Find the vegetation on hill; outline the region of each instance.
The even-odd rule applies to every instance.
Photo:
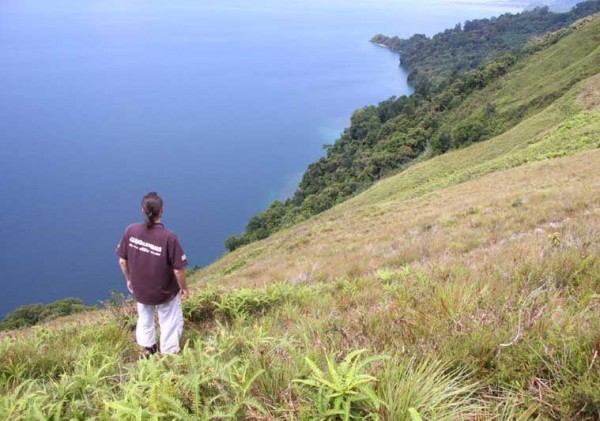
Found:
[[[507,73],[468,97],[454,119],[468,118],[492,100],[498,114],[516,120],[497,136],[417,163],[343,203],[263,241],[227,254],[215,264],[191,274],[192,296],[184,305],[185,345],[181,354],[140,360],[133,338],[135,307],[125,300],[87,320],[69,319],[19,332],[0,332],[0,413],[7,419],[189,419],[460,420],[599,419],[600,415],[600,91],[600,15],[508,69]]]
[[[549,11],[548,7],[542,7],[516,14],[506,14],[492,18],[467,21],[430,38],[422,34],[417,34],[408,39],[404,39],[378,34],[370,40],[375,43],[386,46],[400,54],[400,63],[410,71],[408,80],[415,88],[417,92],[438,91],[456,79],[457,75],[477,68],[501,53],[507,53],[528,42],[531,38],[561,29],[584,17],[600,11],[600,1],[592,0],[579,3],[570,12],[556,13]]]
[[[599,74],[579,83],[549,107],[531,116],[515,127],[490,140],[459,149],[416,164],[402,172],[379,182],[363,193],[307,221],[280,232],[268,239],[228,254],[199,274],[207,281],[234,286],[261,285],[268,280],[291,280],[298,283],[310,280],[333,281],[340,277],[354,277],[371,273],[381,267],[398,266],[425,259],[436,250],[441,254],[451,245],[460,253],[487,242],[494,243],[510,235],[499,228],[506,215],[499,213],[497,208],[488,206],[487,214],[495,223],[488,227],[492,240],[479,238],[479,232],[473,232],[470,238],[457,241],[454,236],[445,237],[438,231],[436,219],[449,220],[448,231],[462,220],[444,214],[456,206],[467,206],[472,191],[465,189],[454,194],[438,194],[442,190],[488,174],[600,147],[600,78]],[[520,74],[507,75],[506,82],[511,77],[510,89],[529,80],[526,66]],[[511,189],[511,180],[498,178],[486,184],[490,190]],[[505,198],[507,209],[520,209],[527,199],[515,194],[515,198]],[[574,177],[572,188],[584,191],[586,187],[579,178]],[[570,41],[563,46],[557,45],[546,53],[551,56],[564,47],[571,46]],[[400,209],[414,209],[415,214],[408,218]],[[514,232],[525,231],[531,227],[513,227]],[[574,201],[565,196],[565,206]],[[592,172],[599,172],[591,165],[587,168]],[[473,220],[473,225],[476,229],[481,223]],[[533,59],[531,65],[543,63]],[[463,215],[480,212],[475,209]],[[531,175],[532,182],[537,176]]]
[[[20,306],[0,321],[0,331],[14,329],[36,325],[36,324],[64,316],[90,310],[97,308],[92,306],[87,306],[82,300],[75,298],[65,298],[45,305],[41,304],[35,304]]]
[[[356,111],[351,118],[351,125],[333,145],[327,146],[327,155],[309,166],[304,175],[298,189],[292,197],[284,202],[276,201],[266,210],[251,218],[244,233],[227,239],[225,245],[230,251],[249,243],[266,238],[273,233],[307,219],[344,201],[371,186],[374,182],[402,169],[417,160],[436,155],[493,137],[516,125],[528,116],[546,107],[573,85],[597,71],[597,46],[596,23],[587,29],[589,36],[581,39],[577,45],[564,44],[559,56],[549,57],[542,50],[564,38],[580,27],[584,27],[591,18],[586,18],[558,31],[547,34],[510,53],[503,54],[478,69],[463,74],[439,92],[428,91],[398,98],[393,97],[375,106],[368,106]],[[512,87],[514,91],[499,89],[503,75],[514,69],[519,72],[525,66],[529,73],[528,77],[519,79],[527,82]],[[531,61],[526,58],[537,55],[541,58]],[[512,95],[520,99],[513,102]]]
[[[302,225],[227,256],[224,261],[196,274],[193,297],[184,304],[186,345],[181,355],[139,360],[131,329],[135,309],[124,304],[89,324],[72,321],[56,328],[36,327],[26,334],[6,336],[0,340],[0,412],[10,419],[336,419],[487,419],[510,420],[545,419],[596,419],[600,414],[599,316],[600,260],[600,126],[600,100],[573,94],[562,105],[570,105],[571,118],[548,133],[568,146],[570,138],[592,137],[580,143],[579,150],[594,150],[552,160],[555,141],[545,137],[522,148],[521,154],[539,162],[488,175],[410,200],[397,199],[388,184],[405,183],[406,173],[385,180],[388,186],[376,185],[368,202],[361,196]],[[315,268],[292,283],[275,282],[291,278],[280,262]],[[470,154],[469,158],[483,166],[486,160],[475,145],[421,164],[425,166],[449,155]],[[230,267],[240,258],[246,259],[246,266]],[[217,277],[219,285],[202,281]],[[600,89],[600,77],[591,86]],[[323,269],[333,271],[329,281]],[[221,277],[226,266],[230,275]]]

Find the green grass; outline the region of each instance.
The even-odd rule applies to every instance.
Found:
[[[416,413],[424,419],[494,419],[571,418],[577,414],[597,417],[600,385],[600,370],[595,363],[600,322],[597,311],[600,264],[597,226],[580,245],[529,244],[531,251],[544,254],[538,268],[526,256],[506,274],[499,271],[488,277],[459,263],[441,274],[407,267],[396,270],[387,269],[385,275],[298,286],[275,285],[264,290],[220,291],[213,294],[216,302],[236,301],[236,294],[246,297],[246,302],[270,301],[271,307],[234,319],[215,313],[200,331],[188,320],[188,340],[181,355],[137,361],[131,335],[114,315],[84,327],[70,326],[53,330],[38,327],[29,334],[1,342],[0,359],[1,390],[0,412],[13,419],[57,418],[142,419],[338,419],[338,414],[361,419],[407,419]],[[501,350],[500,344],[510,341],[517,329],[517,310],[525,306],[525,325],[521,339]],[[187,310],[205,305],[205,297],[199,293],[186,304]],[[542,284],[546,289],[532,301],[525,299]],[[584,229],[586,220],[581,223],[571,229]]]
[[[341,205],[339,209],[374,203],[409,199],[442,189],[483,175],[533,162],[572,154],[581,151],[600,147],[600,112],[572,111],[573,95],[582,89],[578,84],[567,96],[530,119],[525,121],[514,128],[489,141],[447,154],[411,167],[396,177],[384,180],[365,193]]]
[[[482,90],[474,93],[460,106],[445,118],[452,128],[458,121],[471,118],[497,120],[502,132],[527,119],[534,116],[565,94],[577,83],[596,74],[600,65],[600,18],[596,15],[578,21],[574,26],[580,28],[574,33],[567,36],[554,45],[539,52],[516,65],[508,74],[492,83]],[[494,110],[491,116],[486,116],[484,110],[491,105]],[[552,126],[561,121],[560,117],[552,120]]]

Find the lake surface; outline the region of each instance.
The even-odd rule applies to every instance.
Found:
[[[74,296],[93,304],[107,297],[111,289],[125,290],[113,251],[126,225],[141,220],[139,201],[144,192],[157,191],[165,198],[165,224],[179,235],[192,265],[206,265],[224,253],[223,240],[242,231],[249,217],[268,206],[273,199],[291,196],[306,165],[322,156],[322,144],[332,143],[348,123],[354,109],[411,92],[396,55],[367,42],[376,33],[407,37],[416,32],[431,35],[461,21],[519,11],[523,4],[501,1],[318,0],[275,1],[219,0],[210,1],[42,0],[3,0],[0,4],[0,189],[2,208],[0,214],[0,317],[20,305]]]

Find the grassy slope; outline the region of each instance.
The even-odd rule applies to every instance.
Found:
[[[483,115],[482,110],[489,104],[494,106],[497,114],[501,115],[508,121],[507,128],[513,126],[512,122],[520,122],[524,117],[530,117],[535,115],[571,88],[573,84],[597,73],[600,62],[600,36],[598,16],[583,19],[573,25],[584,25],[576,34],[520,63],[507,76],[496,81],[485,89],[473,95],[447,119],[452,123],[469,117]],[[559,116],[555,121],[561,121]],[[590,25],[587,20],[593,21]]]
[[[358,418],[370,413],[385,419],[406,420],[412,407],[426,419],[596,418],[600,416],[600,315],[600,75],[572,85],[573,72],[562,72],[555,66],[576,61],[588,67],[586,77],[599,71],[598,48],[579,49],[600,34],[600,18],[592,24],[524,63],[522,67],[482,93],[513,109],[554,91],[559,99],[499,137],[415,165],[332,210],[259,243],[242,248],[192,276],[196,294],[185,306],[188,344],[182,356],[135,363],[136,351],[129,329],[133,309],[125,307],[4,336],[0,343],[0,413],[10,418],[39,418],[59,414],[80,418],[97,417],[105,419],[196,418],[304,419],[322,415],[334,405],[326,392],[343,378],[356,381],[358,376],[333,363],[327,387],[306,357],[325,368],[326,356],[339,363],[354,349],[366,349],[368,355],[383,355],[388,358],[367,363],[357,371],[374,375],[377,381],[364,378],[378,399],[355,384],[346,387],[364,398],[349,405]],[[293,379],[313,379],[313,386],[296,383]],[[549,82],[540,87],[530,87],[537,80]],[[270,284],[264,291],[250,288]]]
[[[457,119],[463,117],[487,102],[497,104],[498,112],[511,113],[519,112],[528,104],[539,111],[496,138],[416,164],[396,176],[382,181],[366,192],[303,224],[284,231],[270,239],[229,254],[198,276],[207,279],[219,279],[220,283],[243,284],[259,284],[268,280],[284,280],[309,276],[331,279],[346,273],[360,274],[350,269],[357,266],[364,251],[356,244],[347,247],[358,249],[358,253],[345,253],[353,264],[349,266],[327,268],[322,258],[329,253],[335,256],[346,246],[331,244],[329,232],[361,231],[356,227],[368,222],[370,215],[379,212],[371,209],[382,206],[384,202],[399,201],[418,197],[479,176],[533,161],[571,154],[579,150],[597,147],[597,131],[600,125],[596,113],[583,110],[576,100],[585,83],[590,91],[597,83],[597,79],[578,83],[583,77],[594,75],[600,68],[600,17],[596,17],[591,24],[521,64],[518,69],[475,95],[457,112]],[[548,97],[561,97],[543,110],[531,104],[543,103]],[[306,254],[306,243],[322,250]],[[576,72],[570,71],[573,63],[578,63],[582,70]]]

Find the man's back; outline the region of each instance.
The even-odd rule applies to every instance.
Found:
[[[187,259],[176,235],[171,231],[165,228],[161,223],[157,223],[151,229],[142,224],[133,224],[127,228],[117,248],[117,254],[128,262],[134,294],[138,301],[145,304],[155,305],[171,300],[179,291],[179,286],[176,280],[173,270],[184,268],[187,264]]]

